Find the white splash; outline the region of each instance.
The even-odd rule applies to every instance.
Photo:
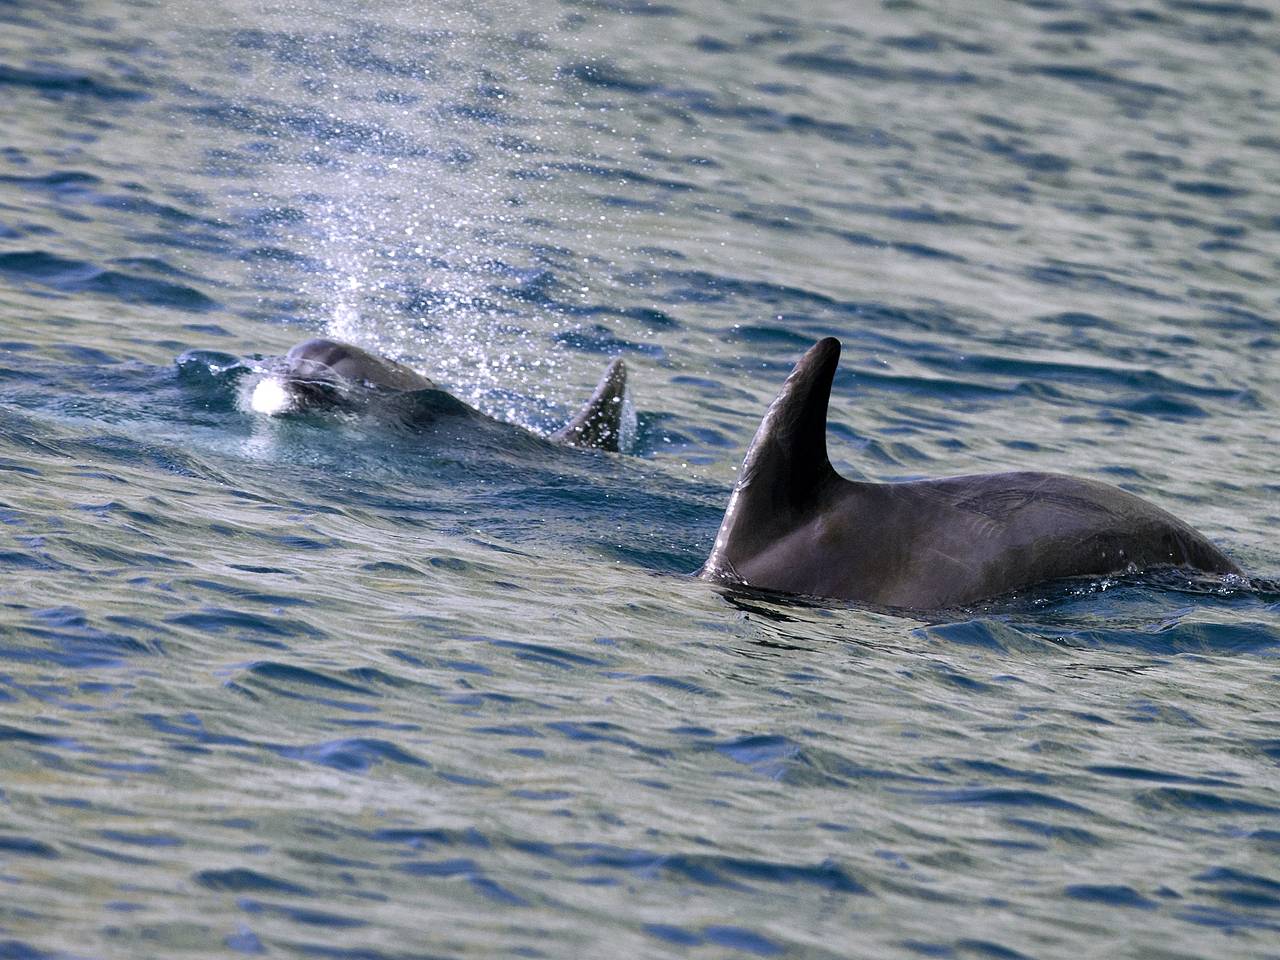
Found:
[[[249,398],[249,406],[252,411],[270,416],[274,416],[289,412],[294,406],[293,398],[280,380],[276,377],[268,376],[260,380],[254,387]]]

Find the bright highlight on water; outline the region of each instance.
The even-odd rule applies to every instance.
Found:
[[[259,380],[253,387],[250,396],[249,408],[254,412],[270,416],[275,416],[288,412],[292,407],[292,402],[282,382],[276,376],[266,376]]]

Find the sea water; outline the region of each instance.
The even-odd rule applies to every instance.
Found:
[[[569,957],[1164,958],[1280,957],[1280,592],[1177,575],[1070,581],[970,609],[923,616],[733,593],[697,579],[747,443],[794,360],[819,336],[843,339],[828,441],[844,476],[880,481],[1015,469],[1060,471],[1119,484],[1188,520],[1262,581],[1279,573],[1280,260],[1280,17],[1257,0],[1112,2],[639,0],[293,3],[24,0],[0,4],[0,949],[3,957]],[[323,333],[405,361],[513,429],[483,434],[347,413],[272,418],[245,410],[233,370]],[[553,448],[540,440],[570,417],[614,355],[628,363],[637,425],[624,456]]]

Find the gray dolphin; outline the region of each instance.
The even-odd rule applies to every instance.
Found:
[[[894,483],[854,482],[838,476],[828,460],[825,435],[829,396],[840,352],[840,341],[829,337],[815,344],[799,361],[766,414],[748,450],[711,553],[699,575],[705,579],[789,593],[855,601],[881,607],[923,610],[952,609],[1057,578],[1101,575],[1168,565],[1217,574],[1242,574],[1238,567],[1198,532],[1152,503],[1102,482],[1049,473],[1013,472]]]
[[[347,343],[325,338],[314,338],[295,345],[255,387],[249,402],[257,411],[275,414],[310,409],[345,406],[354,394],[364,391],[380,396],[395,396],[440,390],[433,381],[407,366]],[[611,361],[588,403],[565,427],[550,438],[565,445],[618,451],[622,438],[627,379],[626,366],[620,358]],[[451,396],[454,412],[493,422],[491,418]]]

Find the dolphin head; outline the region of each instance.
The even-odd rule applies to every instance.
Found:
[[[370,393],[399,394],[435,388],[433,381],[404,365],[375,355],[356,346],[324,338],[314,338],[295,345],[268,375],[257,382],[249,395],[248,404],[255,412],[276,415],[319,409],[339,409],[354,405]]]

